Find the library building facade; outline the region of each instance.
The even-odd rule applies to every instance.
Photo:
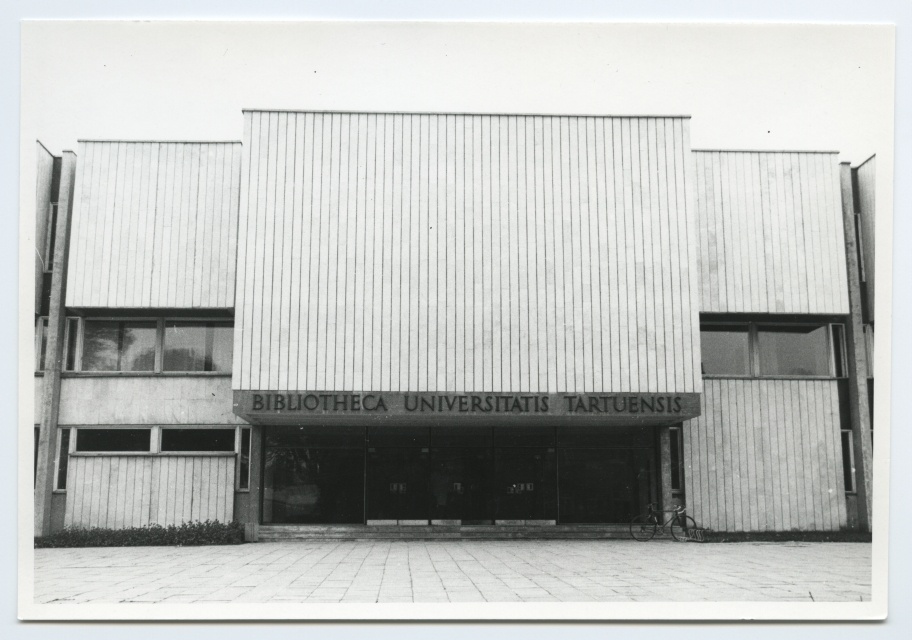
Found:
[[[35,306],[35,534],[46,535],[68,527],[128,527],[210,520],[242,522],[249,541],[299,534],[353,536],[407,531],[575,531],[627,523],[653,502],[667,509],[684,504],[700,528],[731,532],[870,530],[872,497],[874,157],[854,167],[831,152],[693,150],[689,118],[246,111],[241,142],[84,141],[57,156],[37,146]]]

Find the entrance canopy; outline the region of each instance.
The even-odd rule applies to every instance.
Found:
[[[376,423],[396,425],[403,424],[540,424],[669,425],[700,416],[700,394],[455,394],[380,392],[350,393],[306,392],[234,391],[234,412],[253,424],[272,425],[365,424]]]

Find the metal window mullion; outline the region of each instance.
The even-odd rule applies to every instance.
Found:
[[[162,430],[160,426],[152,426],[151,428],[149,452],[153,454],[161,453],[161,436]]]
[[[116,371],[123,371],[123,343],[125,324],[123,321],[116,321],[117,333],[117,362]]]
[[[164,318],[158,318],[156,321],[156,337],[155,358],[154,373],[161,373],[163,370],[164,344],[164,339],[165,323]]]
[[[203,323],[205,332],[204,335],[204,371],[214,371],[214,363],[213,359],[214,351],[214,329],[215,325],[212,321]]]
[[[752,377],[757,378],[761,377],[760,364],[760,356],[759,333],[758,324],[755,322],[748,322],[749,332],[749,346],[750,372]]]
[[[84,341],[85,323],[84,318],[77,318],[77,349],[74,366],[74,371],[82,371],[82,364]]]

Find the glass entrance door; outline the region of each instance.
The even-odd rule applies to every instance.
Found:
[[[462,524],[491,524],[493,520],[493,503],[491,499],[492,471],[492,461],[491,450],[486,448],[433,448],[431,453],[430,498],[431,520],[458,521]]]
[[[496,520],[556,520],[556,504],[555,450],[551,448],[501,448],[496,450]]]
[[[406,447],[398,448],[385,448],[372,448],[368,449],[367,480],[367,520],[404,521],[428,520],[429,488],[429,448]]]

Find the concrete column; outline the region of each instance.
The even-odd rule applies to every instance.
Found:
[[[249,490],[245,523],[245,539],[249,542],[257,542],[261,515],[261,503],[263,470],[262,466],[264,441],[263,434],[263,427],[252,424],[251,429]]]
[[[864,530],[871,531],[873,492],[872,465],[873,457],[867,379],[869,367],[864,341],[860,277],[850,163],[840,163],[840,174],[847,268],[850,313],[846,322],[847,359],[849,382],[849,406],[855,456],[855,469],[859,527]]]
[[[51,532],[51,504],[54,485],[55,456],[57,445],[57,429],[59,409],[61,371],[64,365],[63,341],[66,315],[65,303],[66,274],[76,167],[76,155],[70,151],[63,151],[62,161],[54,258],[54,268],[52,277],[46,351],[47,355],[41,401],[42,419],[40,426],[38,448],[38,464],[35,490],[34,535],[43,537]]]
[[[672,495],[671,470],[671,452],[670,427],[664,426],[659,428],[658,434],[659,438],[660,465],[660,504],[662,509],[674,509],[674,503]]]

